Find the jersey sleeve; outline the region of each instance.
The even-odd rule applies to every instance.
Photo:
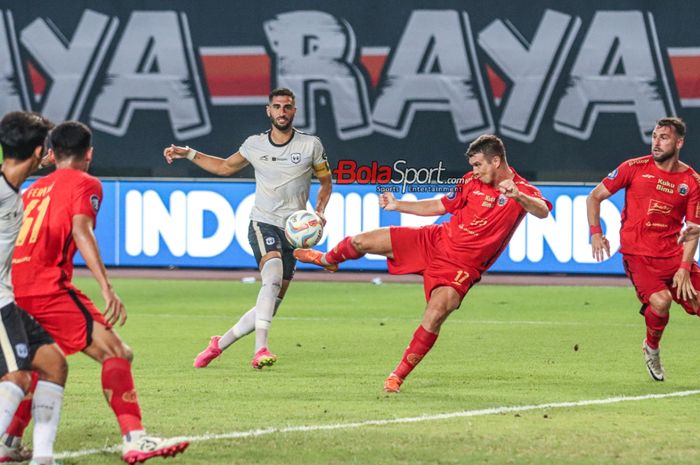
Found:
[[[544,201],[549,211],[551,212],[553,205],[548,199],[544,197],[539,189],[532,185],[527,182],[519,182],[517,185],[519,191],[527,195]]]
[[[319,138],[314,139],[312,159],[313,169],[314,174],[317,178],[320,177],[326,176],[330,174],[330,167],[327,158],[325,150]]]
[[[241,145],[238,150],[238,154],[239,152],[244,158],[250,162],[250,154],[249,150],[251,142],[251,137],[248,137]]]
[[[686,222],[689,222],[700,225],[700,177],[697,173],[693,173],[693,180],[690,191],[685,218]]]
[[[89,216],[93,220],[93,224],[96,224],[96,218],[102,201],[103,195],[101,182],[97,178],[91,177],[86,177],[76,186],[73,197],[72,216],[81,215]]]
[[[629,160],[619,165],[619,166],[608,174],[602,181],[603,184],[611,194],[613,194],[621,189],[626,188],[630,183],[635,169]]]
[[[441,201],[447,213],[451,213],[464,207],[467,203],[469,192],[474,188],[473,175],[470,173],[460,179],[461,182],[454,186],[453,190],[449,193],[441,198]]]

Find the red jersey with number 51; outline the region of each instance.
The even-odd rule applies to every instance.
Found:
[[[666,172],[657,167],[651,155],[624,161],[601,182],[612,194],[625,187],[625,205],[621,216],[622,225],[620,233],[621,253],[626,254],[653,257],[672,257],[682,254],[682,246],[676,243],[684,220],[700,225],[700,176],[689,166],[682,164],[685,170],[678,172]]]
[[[73,217],[81,214],[91,217],[94,225],[102,198],[102,186],[98,179],[80,170],[61,168],[35,182],[23,193],[24,213],[24,220],[16,244],[13,257],[12,276],[14,291],[17,298],[29,296],[46,295],[72,287],[73,261],[77,248],[72,238],[72,225]]]

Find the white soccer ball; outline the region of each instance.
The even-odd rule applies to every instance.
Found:
[[[319,242],[323,234],[323,227],[321,219],[314,213],[304,210],[299,210],[292,214],[287,220],[285,226],[285,235],[288,241],[296,248],[311,248]]]

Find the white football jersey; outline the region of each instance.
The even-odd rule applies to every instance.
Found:
[[[19,233],[23,217],[23,204],[20,192],[10,185],[4,175],[0,179],[0,308],[14,301],[14,297],[11,279],[11,263],[16,240]]]
[[[293,135],[287,143],[281,145],[273,143],[270,137],[270,131],[247,138],[238,151],[254,167],[256,183],[255,200],[250,216],[251,220],[270,224],[283,228],[286,220],[295,211],[305,209],[309,194],[312,173],[323,176],[330,173],[324,149],[318,137],[293,130]]]

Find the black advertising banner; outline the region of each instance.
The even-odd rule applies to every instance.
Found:
[[[647,153],[656,119],[677,114],[687,121],[690,133],[681,157],[693,165],[700,145],[700,37],[696,24],[700,6],[675,2],[626,1],[606,2],[417,1],[359,2],[256,2],[180,1],[0,2],[0,112],[30,108],[55,120],[80,119],[94,128],[96,152],[93,173],[104,176],[206,176],[204,172],[185,162],[167,167],[160,152],[169,143],[192,146],[206,153],[226,156],[235,152],[246,137],[270,127],[263,108],[272,87],[289,87],[297,94],[296,128],[321,136],[332,167],[428,167],[444,166],[450,176],[469,170],[463,155],[467,144],[481,133],[496,133],[505,140],[511,165],[534,181],[597,181],[625,158]]]

